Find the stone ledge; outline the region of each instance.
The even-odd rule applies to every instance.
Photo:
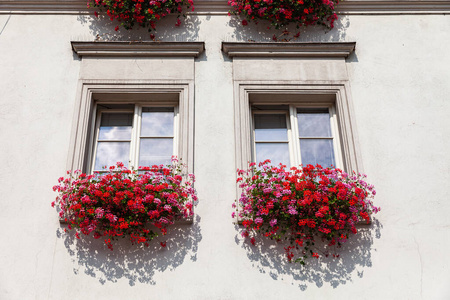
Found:
[[[356,43],[354,42],[332,43],[334,42],[326,43],[250,43],[228,42],[222,42],[222,51],[230,57],[337,57],[346,58],[354,51]]]
[[[197,57],[205,50],[204,42],[128,42],[124,41],[108,42],[79,42],[71,41],[73,51],[80,57],[85,56],[110,57]]]

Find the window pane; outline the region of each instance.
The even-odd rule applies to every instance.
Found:
[[[146,137],[173,136],[174,126],[174,115],[173,108],[163,108],[158,110],[167,110],[165,111],[152,111],[153,109],[147,108],[143,110],[142,115],[141,136]],[[170,109],[173,111],[166,111]]]
[[[149,138],[145,139],[141,139],[140,144],[139,162],[139,166],[147,166],[163,164],[165,165],[171,163],[171,159],[173,152],[173,138],[157,138],[155,139]]]
[[[327,167],[336,166],[334,157],[333,140],[331,139],[300,139],[301,158],[303,166],[310,164],[314,165],[319,164],[323,167]]]
[[[128,167],[129,160],[130,142],[98,142],[95,163],[94,171],[98,171],[102,170],[102,167],[114,165],[118,162],[123,162],[126,167]]]
[[[298,120],[299,132],[300,137],[331,137],[330,117],[329,115],[328,108],[324,108],[320,109],[299,109],[297,116]]]
[[[255,126],[255,141],[287,141],[287,134],[286,115],[282,114],[254,114]]]
[[[102,113],[98,140],[129,140],[131,137],[133,118],[133,113]]]
[[[288,143],[256,143],[256,162],[258,163],[263,161],[267,159],[271,160],[272,165],[278,165],[280,162],[289,167],[290,165],[290,161]]]

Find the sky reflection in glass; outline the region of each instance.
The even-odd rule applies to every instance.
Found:
[[[104,166],[109,166],[114,165],[118,162],[123,162],[127,168],[129,163],[130,146],[130,142],[98,142],[95,162],[94,171],[101,171]]]
[[[142,115],[141,136],[145,137],[168,136],[173,136],[174,126],[174,112],[143,112]]]
[[[333,141],[330,139],[300,139],[301,159],[304,166],[308,164],[314,165],[319,164],[323,167],[327,167],[336,166],[334,156]]]
[[[103,113],[101,117],[101,122],[99,130],[99,140],[127,140],[131,139],[133,117],[133,113]]]
[[[257,163],[261,162],[267,159],[270,159],[272,165],[278,165],[280,162],[289,167],[290,165],[290,161],[288,143],[256,143],[256,157]]]
[[[149,138],[143,139],[142,137],[140,143],[139,166],[150,166],[156,164],[170,164],[173,151],[173,138]]]
[[[327,108],[322,109],[312,109],[308,110],[304,109],[299,111],[297,115],[298,119],[298,123],[299,133],[300,137],[331,137],[330,116]]]
[[[255,126],[255,141],[287,141],[287,137],[286,114],[254,114]]]

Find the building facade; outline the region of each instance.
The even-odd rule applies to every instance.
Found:
[[[228,16],[226,1],[199,1],[180,27],[174,27],[175,18],[169,17],[158,22],[153,42],[146,29],[114,30],[115,23],[103,18],[98,19],[79,1],[0,1],[0,101],[1,173],[0,299],[307,299],[446,299],[450,297],[449,219],[450,203],[447,199],[450,176],[450,123],[446,114],[450,112],[449,1],[343,1],[337,8],[338,20],[331,31],[310,27],[300,30],[300,37],[286,42],[273,40],[274,35],[283,40],[282,30],[268,29],[264,22],[242,26],[239,18]],[[273,155],[272,159],[292,164],[318,162],[364,173],[377,190],[375,205],[382,207],[369,226],[361,226],[357,235],[342,248],[339,259],[314,260],[304,266],[287,263],[281,246],[269,241],[253,246],[240,237],[241,227],[231,218],[233,201],[238,197],[236,169],[245,167],[248,161]],[[112,252],[99,240],[85,237],[79,240],[66,233],[51,203],[57,195],[51,188],[68,169],[95,170],[109,161],[101,159],[115,152],[111,159],[129,159],[131,165],[158,159],[163,163],[172,153],[180,156],[196,176],[195,187],[199,198],[192,223],[175,225],[166,238],[168,247],[162,248],[156,241],[147,248],[134,246],[122,239]],[[163,131],[149,130],[116,139],[94,134],[109,126],[129,126],[157,114],[167,125]],[[318,116],[327,132],[302,135],[302,120],[313,114]],[[269,128],[290,133],[280,138],[254,134]],[[144,143],[162,152],[144,153]]]

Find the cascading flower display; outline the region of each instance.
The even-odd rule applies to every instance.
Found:
[[[233,217],[238,217],[244,226],[243,237],[250,237],[251,244],[255,243],[254,235],[259,234],[278,241],[288,240],[289,244],[285,249],[288,262],[294,261],[305,265],[305,258],[312,257],[318,258],[322,255],[328,256],[332,247],[340,247],[353,234],[357,233],[356,224],[362,220],[370,224],[371,214],[379,212],[379,208],[374,206],[372,201],[376,192],[373,186],[368,184],[364,181],[365,175],[348,174],[339,169],[308,165],[304,167],[292,167],[289,171],[283,166],[269,166],[270,160],[266,160],[257,167],[255,163],[251,163],[248,170],[238,170],[238,182],[243,191],[238,202],[237,215],[233,212]],[[317,247],[320,240],[324,248]]]
[[[181,16],[186,17],[182,10],[187,9],[194,11],[193,0],[151,0],[147,1],[141,0],[88,0],[88,7],[96,7],[105,12],[111,21],[116,20],[126,29],[131,29],[135,24],[149,29],[149,31],[155,29],[155,23],[170,14],[177,14],[177,20],[175,26],[179,26],[181,22],[179,18]],[[96,11],[94,15],[98,17],[98,12]],[[119,29],[119,25],[115,27],[116,31]]]
[[[272,26],[278,29],[294,23],[298,28],[313,25],[321,25],[329,29],[334,28],[334,22],[337,18],[335,11],[335,5],[338,4],[338,0],[228,0],[228,4],[232,7],[230,14],[240,15],[246,18],[241,22],[245,26],[250,21],[258,22],[258,20],[266,20],[270,22]]]
[[[183,176],[185,168],[176,158],[172,158],[172,165],[164,166],[140,167],[138,171],[126,169],[122,163],[109,167],[108,172],[87,175],[78,171],[72,172],[68,171],[68,178],[60,177],[57,184],[52,188],[59,193],[52,205],[60,208],[59,216],[67,222],[69,229],[76,229],[76,238],[80,238],[79,233],[86,235],[92,233],[95,238],[104,237],[106,245],[112,250],[112,241],[120,237],[128,237],[133,244],[144,244],[148,246],[148,242],[158,236],[159,232],[164,236],[167,232],[167,227],[177,219],[193,217],[193,204],[197,199],[193,185],[194,175]],[[153,229],[148,225],[154,225]],[[164,241],[160,244],[164,246]]]

